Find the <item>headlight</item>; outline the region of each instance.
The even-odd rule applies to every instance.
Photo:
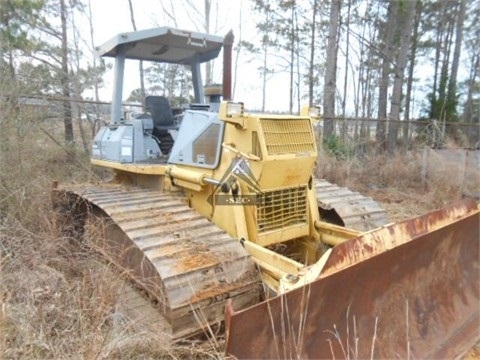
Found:
[[[309,116],[312,118],[320,119],[322,112],[322,106],[318,105],[314,105],[309,108]]]
[[[226,107],[226,116],[229,117],[233,117],[242,116],[244,112],[244,104],[241,102],[227,102]]]
[[[237,128],[245,128],[244,108],[244,104],[240,102],[223,101],[220,105],[219,110],[219,119],[225,122],[232,124]]]

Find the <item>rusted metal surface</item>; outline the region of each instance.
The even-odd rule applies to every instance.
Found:
[[[234,314],[227,312],[228,335],[226,352],[239,358],[311,358],[453,358],[461,355],[480,339],[480,322],[479,213],[475,203],[467,201],[434,213],[377,230],[343,244],[335,248],[319,279],[308,285]]]
[[[218,324],[222,320],[226,299],[230,298],[242,308],[257,303],[261,296],[261,280],[253,262],[239,242],[191,209],[179,198],[156,191],[109,185],[101,186],[84,186],[63,190],[57,190],[57,201],[63,197],[71,208],[78,213],[74,216],[82,219],[87,230],[85,233],[97,249],[114,262],[141,287],[157,300],[160,308],[171,327],[171,335],[175,338],[183,337],[202,331],[207,325]]]
[[[319,206],[321,210],[321,215],[325,210],[325,216],[330,217],[333,209],[343,221],[341,223],[332,219],[326,219],[326,221],[335,223],[346,227],[352,229],[363,231],[371,230],[387,224],[388,221],[385,210],[380,207],[380,205],[371,198],[364,196],[357,192],[353,192],[347,188],[342,188],[323,179],[315,179],[316,193]]]

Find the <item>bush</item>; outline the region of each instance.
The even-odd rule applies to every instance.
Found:
[[[326,139],[324,141],[324,148],[326,152],[337,159],[342,160],[346,159],[352,155],[353,149],[348,146],[343,142],[341,138],[335,135],[331,135]]]

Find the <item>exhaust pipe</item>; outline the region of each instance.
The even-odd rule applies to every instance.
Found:
[[[231,30],[224,36],[223,57],[223,100],[232,100],[232,47],[234,42],[234,38],[233,31]]]

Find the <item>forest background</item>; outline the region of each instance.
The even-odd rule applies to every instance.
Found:
[[[328,2],[317,0],[140,0],[102,1],[80,0],[2,0],[0,8],[0,65],[1,127],[15,126],[20,132],[33,124],[58,118],[63,119],[65,143],[75,143],[73,126],[78,125],[83,146],[87,152],[89,133],[95,132],[95,119],[108,120],[108,104],[111,85],[111,60],[95,58],[94,48],[118,33],[160,26],[171,26],[196,31],[224,35],[232,28],[235,34],[233,95],[236,100],[245,101],[248,109],[263,111],[298,113],[302,104],[322,105],[324,114],[321,130],[326,144],[341,154],[348,152],[363,153],[370,149],[393,153],[398,146],[409,146],[418,141],[440,148],[450,139],[462,147],[478,147],[480,108],[480,1],[454,0],[433,1],[425,0],[372,1],[368,0],[336,0]],[[127,88],[124,92],[125,102],[141,104],[145,94],[164,94],[176,106],[190,102],[192,89],[189,83],[189,72],[181,66],[134,62],[127,69]],[[218,60],[205,65],[203,77],[206,83],[218,82],[222,64]],[[34,120],[19,113],[19,106],[36,107]],[[2,149],[7,150],[9,139],[4,136],[0,140]]]

